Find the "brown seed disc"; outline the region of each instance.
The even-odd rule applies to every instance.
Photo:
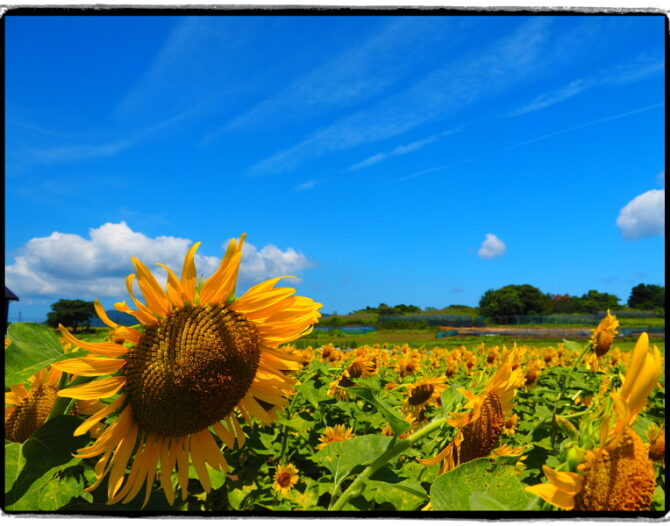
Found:
[[[27,398],[17,406],[14,411],[5,424],[5,436],[7,440],[22,443],[32,435],[37,429],[43,425],[52,410],[57,398],[57,387],[52,385],[41,385],[31,392]]]
[[[177,437],[200,431],[227,416],[247,392],[256,374],[261,352],[261,339],[256,326],[241,314],[219,306],[188,306],[172,312],[157,326],[148,328],[137,347],[130,351],[123,373],[127,379],[128,398],[136,421],[143,431],[170,437]]]

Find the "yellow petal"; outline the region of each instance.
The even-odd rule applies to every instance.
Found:
[[[551,484],[542,483],[532,486],[524,488],[529,492],[539,496],[551,504],[565,510],[572,510],[575,505],[575,497],[565,492]]]
[[[154,313],[163,317],[167,315],[171,309],[165,292],[159,284],[151,271],[138,259],[133,256],[132,260],[135,265],[137,273],[138,283],[145,299],[148,308]]]
[[[197,276],[194,258],[195,258],[195,254],[201,244],[200,242],[196,242],[189,250],[186,255],[184,262],[181,281],[181,289],[183,292],[185,300],[192,304],[194,302],[197,285]]]
[[[118,323],[112,321],[107,314],[104,308],[98,299],[95,299],[94,304],[96,312],[98,316],[104,323],[110,327],[115,328],[119,327]]]
[[[167,271],[168,275],[167,289],[168,291],[168,299],[172,305],[180,307],[184,305],[184,300],[186,297],[182,290],[180,281],[172,269],[161,263],[157,263]]]
[[[105,417],[111,414],[121,407],[126,398],[126,395],[122,395],[116,400],[101,410],[97,412],[86,420],[74,431],[73,436],[79,436],[84,434],[87,432]]]
[[[88,350],[94,353],[110,357],[118,357],[127,353],[128,351],[127,347],[110,342],[101,342],[103,343],[81,341],[74,337],[66,328],[59,324],[59,329],[65,340],[73,345],[82,349]]]
[[[543,469],[544,473],[551,483],[552,484],[561,490],[571,495],[575,495],[581,491],[583,486],[583,477],[579,474],[568,472],[560,472],[544,464]]]
[[[118,376],[106,379],[97,380],[75,387],[63,389],[58,392],[58,396],[86,400],[91,400],[111,397],[119,391],[126,381],[126,377]]]
[[[114,373],[122,367],[127,361],[123,359],[93,358],[84,357],[82,358],[74,358],[53,363],[51,367],[63,372],[84,376],[101,376]]]

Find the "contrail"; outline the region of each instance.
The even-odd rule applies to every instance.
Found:
[[[425,174],[443,170],[470,162],[495,154],[504,152],[546,139],[598,124],[618,119],[663,106],[665,102],[661,102],[636,109],[615,115],[594,120],[575,126],[533,138],[516,144],[492,151],[454,163],[435,167],[416,172],[397,179],[394,182],[404,181]]]

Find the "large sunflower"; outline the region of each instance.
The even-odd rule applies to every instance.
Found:
[[[141,328],[125,327],[111,321],[99,302],[95,303],[98,315],[125,343],[91,343],[78,340],[61,326],[64,337],[74,345],[91,352],[91,356],[61,361],[56,366],[62,371],[84,376],[103,377],[86,384],[61,390],[59,396],[86,400],[110,399],[109,404],[88,419],[75,431],[76,435],[85,433],[97,423],[114,414],[119,414],[94,444],[77,451],[80,457],[101,457],[96,466],[97,482],[87,490],[96,489],[108,475],[108,503],[130,502],[144,486],[146,503],[157,475],[168,500],[172,504],[175,498],[172,474],[176,471],[182,498],[186,499],[189,474],[189,457],[206,492],[212,490],[207,464],[217,470],[228,468],[215,434],[228,448],[243,444],[245,439],[238,418],[238,413],[249,423],[254,416],[264,424],[272,423],[286,403],[295,381],[284,373],[299,368],[294,359],[277,347],[308,333],[318,318],[321,305],[308,298],[295,296],[295,288],[275,288],[281,278],[275,278],[254,286],[239,299],[234,296],[245,235],[238,240],[232,240],[218,269],[207,281],[198,286],[194,258],[200,243],[193,244],[185,258],[180,280],[168,266],[167,292],[160,286],[151,272],[142,262],[133,258],[144,303],[137,299],[133,290],[134,274],[127,277],[127,287],[136,309],[123,302],[115,304],[116,309],[135,316]]]
[[[582,473],[562,472],[545,465],[543,470],[549,482],[528,487],[526,490],[539,496],[551,504],[566,510],[595,511],[641,511],[649,509],[656,486],[655,468],[648,454],[648,447],[631,427],[657,383],[662,371],[662,357],[655,347],[650,348],[648,334],[642,333],[634,349],[630,366],[625,376],[621,389],[611,395],[615,405],[616,418],[613,427],[605,419],[600,428],[600,446],[586,452],[585,462],[576,467]]]

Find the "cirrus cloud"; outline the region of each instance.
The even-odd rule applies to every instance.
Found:
[[[142,233],[133,231],[125,222],[107,223],[97,228],[90,228],[88,239],[76,234],[54,232],[46,237],[33,238],[21,248],[13,263],[5,267],[6,284],[21,297],[74,297],[91,298],[98,297],[124,299],[126,295],[125,276],[135,271],[130,258],[135,256],[152,268],[159,282],[165,282],[166,274],[161,267],[153,267],[158,261],[174,269],[179,276],[185,254],[192,243],[190,239],[168,236],[149,237]],[[242,291],[255,282],[277,276],[295,274],[313,265],[304,254],[292,248],[283,250],[270,243],[259,249],[251,243],[245,243],[244,256],[240,268],[238,290]],[[196,254],[196,264],[199,273],[208,278],[218,267],[221,256]]]
[[[482,258],[487,259],[492,259],[504,255],[507,250],[506,244],[498,237],[495,234],[487,233],[484,241],[478,251],[478,255]]]

